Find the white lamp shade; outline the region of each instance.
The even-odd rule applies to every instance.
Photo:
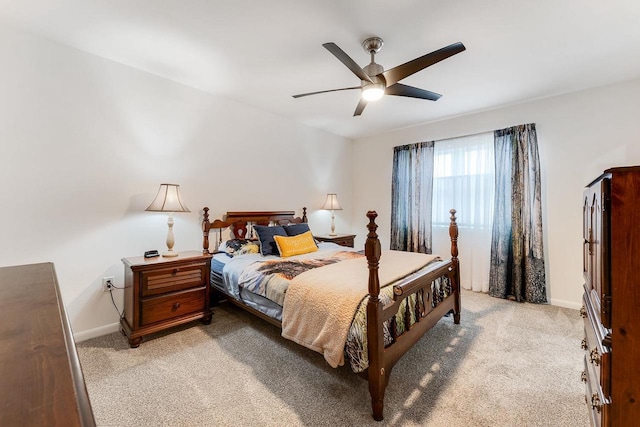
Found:
[[[337,194],[333,193],[328,193],[324,204],[321,209],[328,210],[342,210],[342,209],[339,203],[338,204]]]
[[[181,186],[174,184],[161,184],[158,192],[153,202],[144,210],[148,211],[169,212],[191,212],[182,201],[180,196],[179,187]]]

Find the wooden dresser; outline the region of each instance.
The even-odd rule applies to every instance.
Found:
[[[209,279],[211,255],[196,251],[180,252],[179,256],[167,258],[163,257],[151,258],[138,257],[121,259],[125,266],[124,315],[121,319],[122,330],[127,336],[131,347],[138,347],[146,335],[198,319],[208,325],[212,318],[209,299],[210,291]]]
[[[0,426],[95,426],[94,420],[72,334],[62,301],[53,264],[45,263],[0,268]]]
[[[583,247],[584,293],[581,314],[584,319],[585,337],[581,346],[585,350],[583,380],[586,385],[585,397],[589,411],[592,426],[625,426],[640,425],[640,167],[610,168],[584,190],[583,207],[583,227],[584,243]]]

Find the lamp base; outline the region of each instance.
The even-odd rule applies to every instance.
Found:
[[[162,254],[163,257],[175,257],[179,256],[179,253],[175,251],[169,251]]]
[[[329,236],[334,237],[338,235],[337,233],[329,233]]]

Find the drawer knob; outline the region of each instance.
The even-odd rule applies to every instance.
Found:
[[[581,342],[581,347],[583,350],[587,350],[588,348],[587,342],[586,338],[583,338]]]
[[[599,413],[601,412],[601,407],[602,405],[600,400],[597,394],[595,393],[594,393],[591,398],[591,403],[592,409]]]
[[[585,383],[587,382],[587,374],[586,370],[583,370],[581,374],[581,381]]]
[[[587,317],[587,313],[585,308],[584,305],[583,305],[580,310],[580,314],[582,318],[586,318]]]
[[[178,309],[179,308],[181,304],[179,302],[175,302],[172,307],[174,311]]]
[[[172,271],[172,275],[175,276],[179,271],[179,269],[175,268],[177,269],[175,269]]]
[[[590,353],[590,362],[596,365],[597,366],[599,366],[600,362],[600,357],[596,348],[593,348]]]

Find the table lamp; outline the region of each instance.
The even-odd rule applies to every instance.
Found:
[[[336,236],[335,229],[335,222],[334,220],[335,216],[334,211],[337,210],[342,210],[342,209],[338,202],[337,198],[337,194],[333,193],[328,193],[324,204],[321,209],[327,210],[331,210],[331,219],[332,217],[331,226],[331,231],[330,236]]]
[[[146,211],[161,212],[169,212],[168,225],[168,233],[166,242],[168,250],[162,254],[165,257],[174,257],[179,255],[179,253],[173,250],[174,242],[173,227],[174,223],[173,216],[173,212],[190,212],[190,211],[181,200],[179,189],[179,185],[173,184],[161,184],[158,192],[152,203],[145,209]]]

